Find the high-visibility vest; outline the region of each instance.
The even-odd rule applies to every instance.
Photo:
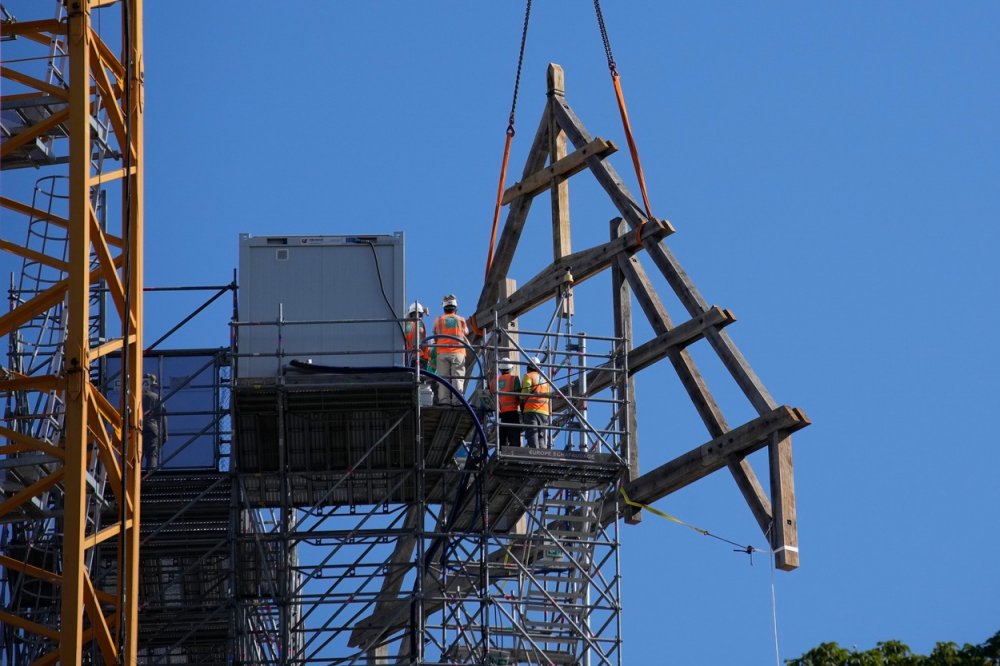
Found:
[[[404,335],[406,343],[406,351],[409,353],[414,351],[417,347],[417,333],[419,330],[420,348],[420,357],[426,361],[429,359],[430,352],[424,345],[424,341],[427,337],[425,323],[421,320],[417,321],[410,319],[403,322]],[[413,324],[419,323],[419,327]]]
[[[498,405],[500,413],[517,412],[519,409],[521,401],[519,395],[504,395],[504,393],[517,394],[521,393],[521,383],[518,375],[509,373],[504,373],[499,375],[497,381],[491,380],[490,385],[490,389],[495,395],[499,393],[498,398]]]
[[[549,396],[551,392],[551,388],[548,382],[536,371],[529,371],[525,376],[522,384],[523,404],[523,411],[548,415],[550,414],[550,403]]]
[[[462,338],[468,335],[468,327],[464,318],[454,313],[450,314],[445,313],[437,317],[435,321],[433,331],[435,335],[449,335]],[[460,354],[464,356],[466,351],[464,345],[454,340],[442,338],[436,341],[435,345],[439,354]]]

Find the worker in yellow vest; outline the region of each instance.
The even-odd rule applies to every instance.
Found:
[[[420,367],[426,369],[430,358],[430,351],[425,342],[427,335],[426,326],[422,317],[430,311],[415,300],[408,309],[408,317],[403,323],[403,329],[406,346],[406,364],[410,367],[415,366],[419,357]]]
[[[452,293],[443,297],[442,304],[444,314],[438,316],[434,323],[433,334],[452,336],[462,341],[446,338],[440,338],[435,340],[437,374],[453,385],[459,393],[464,393],[466,346],[462,343],[468,343],[468,327],[465,319],[457,314],[457,299]],[[461,401],[450,393],[444,385],[438,385],[438,405],[462,405]]]
[[[521,392],[522,388],[519,374],[513,371],[513,364],[510,358],[503,357],[497,362],[498,374],[497,379],[491,379],[489,386],[491,393],[496,396],[500,422],[498,426],[498,441],[500,446],[520,446],[521,418]]]
[[[528,370],[522,382],[522,418],[528,447],[535,448],[550,448],[548,427],[550,420],[550,399],[551,387],[539,371],[540,360],[536,357],[532,357],[528,363]]]

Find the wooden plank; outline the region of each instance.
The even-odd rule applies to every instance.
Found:
[[[492,326],[494,311],[498,317],[508,316],[517,317],[553,297],[559,287],[564,283],[567,273],[571,274],[573,283],[577,285],[612,264],[619,254],[635,252],[637,248],[631,235],[598,246],[572,254],[554,263],[523,285],[513,296],[487,308],[478,311],[473,318],[481,328]],[[643,229],[643,238],[661,238],[672,232],[673,228],[666,221],[654,220]]]
[[[710,311],[695,319],[690,320],[651,340],[629,351],[627,363],[630,376],[668,355],[674,349],[681,349],[704,337],[708,331],[715,327],[728,325],[736,320],[730,311],[712,307]],[[614,367],[608,362],[589,371],[587,377],[588,396],[596,394],[609,388],[615,380]],[[552,403],[553,409],[562,408],[562,399],[553,398]],[[560,389],[565,394],[569,387],[561,387]]]
[[[683,349],[670,352],[669,358],[683,385],[711,436],[719,436],[729,429],[723,414],[689,353]],[[672,329],[673,323],[638,259],[635,255],[624,260],[619,260],[623,273],[631,286],[654,331],[660,336]]]
[[[646,221],[646,214],[629,192],[613,167],[601,158],[593,156],[587,159],[587,165],[622,216],[633,228]],[[558,123],[574,146],[579,149],[590,143],[593,139],[582,123],[562,97],[552,97],[552,109]]]
[[[547,187],[551,184],[552,222],[552,260],[557,261],[573,252],[570,240],[569,211],[569,184],[566,179],[572,174],[564,173],[550,175]],[[549,121],[549,168],[561,171],[564,166],[562,162],[566,159],[566,133],[559,129],[559,124],[552,113],[552,104],[550,100],[546,113]],[[547,85],[546,96],[551,100],[554,95],[563,95],[566,89],[566,79],[560,66],[550,62],[545,75],[545,81]],[[572,290],[569,298],[563,305],[562,316],[572,315]],[[580,170],[585,165],[582,157],[579,161]]]
[[[708,340],[757,411],[762,414],[774,408],[777,404],[729,337],[722,331],[708,336]],[[674,257],[662,242],[644,243],[650,255],[692,317],[707,308],[707,304]],[[629,192],[611,165],[603,161],[593,158],[588,160],[588,166],[628,223],[633,228],[642,224],[646,217],[639,205]],[[565,100],[555,98],[553,102],[553,111],[557,117],[560,125],[575,146],[580,147],[592,141],[590,135]]]
[[[550,195],[552,234],[553,261],[559,261],[572,253],[569,201],[568,175],[560,175],[549,180],[551,187]],[[565,133],[560,129],[552,111],[551,102],[548,106],[549,134],[549,158],[550,168],[555,167],[567,156]],[[547,69],[547,95],[550,99],[557,94],[563,95],[565,87],[563,68],[551,62]],[[555,293],[558,303],[558,315],[565,318],[571,317],[574,313],[572,283],[564,283]]]
[[[563,157],[554,159],[550,165],[534,173],[507,189],[503,196],[502,204],[506,205],[520,196],[535,196],[549,189],[554,181],[557,185],[553,197],[568,200],[568,189],[565,180],[588,167],[586,159],[592,156],[604,158],[616,152],[619,148],[612,142],[599,137],[569,155],[565,155],[566,145],[564,133],[560,133],[561,145],[550,149],[552,154],[563,153]],[[565,198],[560,192],[566,191]]]
[[[760,415],[774,408],[777,404],[729,336],[723,332],[707,336],[708,341],[719,356],[725,366]],[[689,313],[693,314],[707,307],[707,303],[669,249],[662,243],[645,244],[647,251]]]
[[[631,375],[647,367],[675,350],[679,350],[708,335],[708,332],[717,327],[726,326],[736,321],[735,316],[727,309],[714,307],[701,315],[673,328],[669,331],[640,346],[633,349],[629,355],[629,374]]]
[[[810,422],[801,410],[787,406],[782,406],[690,451],[643,475],[628,485],[627,492],[634,501],[649,504],[692,483],[725,466],[731,456],[745,456],[767,445],[774,433],[790,433],[807,426]]]
[[[748,460],[744,457],[737,456],[730,459],[727,465],[735,481],[750,509],[762,532],[767,535],[772,519],[772,513],[771,504]]]
[[[708,430],[710,436],[717,437],[728,431],[729,427],[721,410],[708,388],[696,365],[686,349],[672,350],[668,356],[681,382]],[[661,334],[673,327],[670,318],[637,257],[633,255],[627,259],[619,258],[619,264],[636,294],[637,298],[655,332]],[[761,529],[766,532],[771,521],[771,509],[768,499],[748,462],[743,459],[729,461],[728,466],[732,475]],[[627,229],[620,228],[619,233],[628,233]],[[621,220],[620,225],[626,224]]]
[[[760,414],[766,413],[777,404],[727,334],[719,332],[708,335],[708,340],[745,394]],[[651,257],[692,316],[705,309],[707,304],[663,242],[645,243]],[[643,223],[646,217],[639,205],[629,192],[611,165],[601,160],[590,158],[588,166],[628,223],[633,228]],[[553,111],[557,117],[560,125],[575,146],[580,147],[592,141],[590,135],[565,100],[553,98]]]
[[[622,434],[622,454],[627,463],[626,481],[631,482],[640,475],[638,444],[638,430],[635,394],[635,385],[625,374],[614,377],[618,386],[617,394],[619,400],[625,400],[618,412],[618,429]],[[618,262],[612,265],[611,270],[614,325],[614,337],[622,339],[621,348],[615,352],[625,356],[632,350],[633,331],[632,320],[632,291],[622,272],[621,265],[624,261],[620,257]],[[627,506],[623,510],[623,516],[627,524],[639,524],[642,520],[642,510],[638,507]],[[611,238],[615,239],[622,235],[628,226],[619,218],[611,221]]]
[[[797,521],[794,488],[791,430],[784,432],[776,432],[770,436],[768,445],[770,468],[770,480],[774,520],[771,535],[771,545],[774,552],[774,561],[777,568],[787,571],[793,570],[799,566],[799,556],[797,534]]]
[[[496,301],[496,293],[500,281],[506,277],[534,197],[519,197],[511,203],[494,255],[490,270],[481,292],[476,311],[485,310]],[[522,177],[526,177],[543,167],[548,157],[547,147],[549,126],[547,114],[548,102],[546,106],[527,157]],[[473,337],[478,340],[479,335]]]

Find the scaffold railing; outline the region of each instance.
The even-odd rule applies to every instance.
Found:
[[[356,353],[318,348],[287,350],[281,347],[285,327],[372,324],[373,319],[287,321],[279,317],[269,322],[234,322],[234,327],[265,327],[273,330],[274,352],[253,354],[274,359],[275,377],[236,377],[233,403],[236,445],[233,464],[242,522],[238,630],[242,654],[261,663],[388,664],[413,659],[415,663],[579,663],[618,663],[617,520],[613,491],[624,465],[619,439],[620,381],[625,375],[620,339],[563,330],[501,335],[469,353],[461,406],[433,404],[426,388],[437,377],[407,364],[414,359],[398,350],[371,349],[396,361],[380,371],[349,365]],[[498,446],[501,423],[489,380],[499,357],[538,358],[538,369],[551,387],[551,417],[539,448]],[[606,374],[601,392],[589,391],[588,380]],[[308,363],[321,355],[327,364]]]

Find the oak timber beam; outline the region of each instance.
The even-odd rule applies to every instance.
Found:
[[[767,445],[774,434],[781,433],[785,436],[810,424],[809,418],[799,409],[781,405],[776,409],[722,435],[641,476],[627,486],[627,492],[634,501],[646,504],[654,502],[726,466],[731,456],[746,456]]]
[[[598,157],[594,156],[587,159],[587,165],[622,216],[633,228],[647,220],[645,213],[630,194],[615,170],[609,163]],[[553,97],[552,102],[553,113],[569,140],[579,150],[594,140],[563,97]]]
[[[621,375],[614,378],[617,386],[619,399],[624,401],[618,411],[618,429],[621,433],[623,457],[627,464],[626,481],[630,482],[639,476],[638,429],[636,407],[635,383],[628,380],[627,376]],[[614,351],[616,356],[627,355],[632,348],[633,332],[632,309],[632,290],[622,271],[623,258],[619,257],[618,261],[611,265],[611,274],[614,326],[614,336],[621,340],[620,347]],[[639,524],[643,518],[641,508],[629,506],[625,509],[624,520],[629,524]],[[626,226],[622,219],[611,220],[610,232],[612,240],[624,234]]]
[[[723,414],[687,349],[671,349],[668,356],[682,384],[712,437],[717,437],[728,431],[729,427]],[[671,329],[673,325],[664,305],[656,292],[637,257],[619,258],[619,267],[626,278],[654,331],[659,335]],[[730,460],[728,466],[737,485],[762,531],[766,533],[771,523],[772,517],[770,502],[748,461],[735,458]],[[619,234],[628,233],[622,226],[626,223],[619,218],[617,222]]]
[[[669,353],[670,360],[709,433],[713,437],[720,435],[729,429],[724,416],[716,401],[707,387],[705,381],[690,355],[685,349],[676,349]],[[653,330],[658,335],[663,335],[673,328],[672,321],[637,257],[634,255],[627,258],[619,258],[619,267],[628,283]]]
[[[520,196],[533,197],[549,189],[554,180],[564,180],[581,171],[587,167],[587,158],[594,156],[604,158],[619,150],[613,142],[598,138],[578,150],[560,159],[549,166],[535,172],[507,189],[503,196],[502,204],[506,205]]]
[[[558,261],[572,253],[570,219],[568,174],[561,174],[548,180],[552,188],[550,193],[553,261]],[[567,142],[565,133],[560,128],[552,110],[553,106],[549,101],[546,112],[549,128],[549,164],[554,167],[567,157]],[[550,100],[554,97],[563,95],[565,88],[564,74],[562,68],[551,62],[546,70],[547,96]],[[571,286],[561,293],[567,298],[561,303],[560,312],[562,316],[572,316],[572,290]]]
[[[699,317],[686,322],[629,351],[627,358],[628,372],[630,376],[668,355],[673,350],[683,348],[706,336],[707,332],[716,327],[725,326],[735,321],[735,317],[730,311],[714,307]],[[587,395],[577,397],[586,397],[594,395],[609,388],[616,381],[618,373],[612,363],[606,363],[589,371],[587,375]],[[552,403],[553,410],[561,408],[565,403],[561,398],[553,398]],[[569,387],[561,387],[562,394],[566,394]]]
[[[496,300],[496,292],[500,281],[506,278],[519,240],[534,197],[521,196],[511,202],[501,235],[494,253],[493,259],[478,302],[477,310],[484,310]],[[548,157],[548,137],[549,127],[547,102],[526,161],[522,176],[526,177],[543,167]]]
[[[769,499],[749,462],[745,456],[735,455],[730,457],[727,466],[757,523],[762,532],[767,536],[773,517],[771,505]]]
[[[478,310],[474,316],[476,324],[481,328],[491,325],[495,312],[498,317],[517,317],[553,297],[557,289],[565,282],[567,273],[571,274],[573,283],[578,284],[607,267],[622,253],[633,253],[639,248],[630,235],[592,248],[575,253],[555,262],[526,283],[512,296],[496,304],[490,303],[488,307]],[[673,232],[673,228],[668,222],[661,220],[653,220],[643,228],[642,239],[659,239]]]
[[[730,310],[716,307],[712,307],[703,314],[673,328],[669,331],[633,349],[628,355],[628,369],[630,376],[654,363],[665,356],[689,346],[716,328],[726,326],[737,320]]]
[[[722,331],[708,337],[708,341],[719,356],[725,366],[759,414],[763,414],[775,408],[777,404],[730,337]],[[646,244],[647,252],[666,279],[684,306],[692,316],[707,307],[707,303],[669,249],[662,243]]]
[[[709,335],[707,339],[760,415],[774,408],[777,404],[727,334],[719,332]],[[644,243],[651,257],[691,316],[703,311],[708,305],[664,243]],[[597,180],[609,195],[624,219],[634,228],[647,220],[639,205],[624,185],[621,179],[611,165],[599,159],[590,158],[587,163]],[[578,149],[592,140],[591,135],[563,98],[553,98],[553,110],[568,138]]]
[[[774,509],[774,517],[771,530],[771,546],[774,556],[775,567],[788,571],[799,567],[799,556],[797,534],[797,521],[795,501],[792,456],[792,439],[789,431],[777,432],[770,436],[768,445],[772,502]]]

